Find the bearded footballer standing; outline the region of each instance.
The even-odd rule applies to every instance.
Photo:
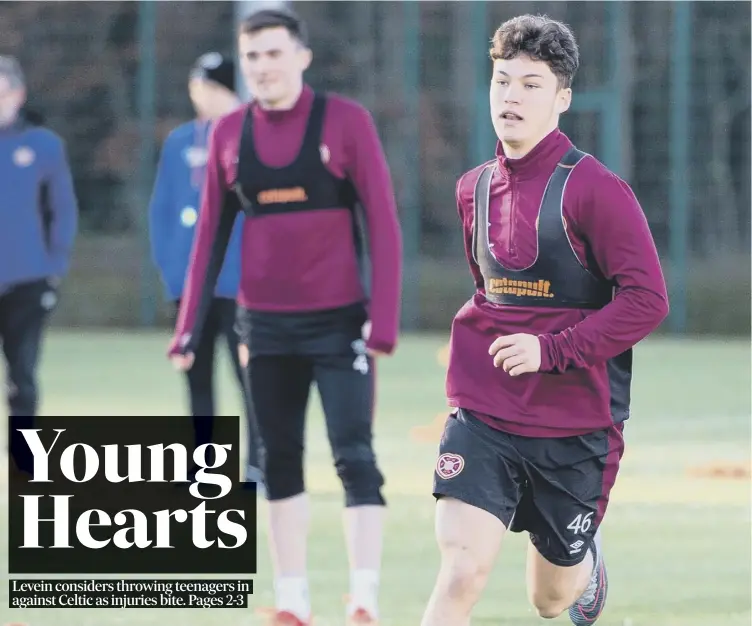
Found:
[[[269,538],[275,577],[274,625],[306,626],[311,619],[306,560],[309,510],[303,472],[305,417],[311,385],[315,382],[322,401],[335,467],[344,489],[345,530],[350,567],[350,599],[346,611],[349,623],[376,624],[383,521],[383,478],[373,449],[374,355],[393,353],[397,340],[401,286],[401,236],[389,171],[371,115],[358,103],[335,94],[317,93],[302,78],[312,59],[303,22],[289,10],[264,10],[252,14],[241,23],[238,43],[242,72],[255,102],[217,120],[210,139],[205,187],[185,289],[170,355],[183,367],[189,367],[239,204],[245,214],[242,233],[238,323],[248,362],[252,396],[265,451],[264,468],[269,515]],[[362,205],[370,255],[370,290],[364,285],[359,222]]]
[[[481,596],[506,532],[528,532],[527,595],[541,618],[554,618],[566,611],[575,626],[595,624],[605,607],[608,585],[600,528],[624,448],[623,429],[629,415],[633,346],[656,329],[668,314],[668,299],[658,255],[645,216],[630,187],[593,157],[576,149],[558,127],[559,116],[571,106],[572,82],[579,65],[579,49],[569,27],[545,17],[526,15],[504,22],[496,31],[490,53],[493,63],[490,97],[492,120],[498,139],[496,158],[464,174],[458,181],[456,197],[463,228],[466,253],[477,291],[453,319],[447,380],[447,397],[454,410],[447,420],[434,473],[437,540],[441,555],[440,571],[421,626],[463,626],[469,624],[472,609]]]

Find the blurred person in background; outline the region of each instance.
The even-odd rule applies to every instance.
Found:
[[[173,303],[176,315],[179,309],[197,222],[207,160],[207,143],[211,127],[218,119],[239,107],[241,103],[235,89],[235,63],[216,52],[208,52],[197,60],[189,75],[188,90],[197,118],[174,129],[165,140],[161,154],[149,210],[150,239],[152,256],[164,286],[166,298]],[[223,337],[227,345],[237,381],[241,391],[248,433],[248,460],[245,480],[262,483],[259,460],[260,444],[248,382],[238,354],[239,336],[235,329],[236,299],[240,277],[240,241],[243,216],[238,214],[212,299],[208,300],[200,341],[196,346],[194,363],[185,373],[194,428],[196,447],[212,442],[213,420],[216,411],[214,371],[217,340]]]
[[[78,207],[64,143],[58,135],[23,112],[27,94],[23,71],[15,57],[0,56],[0,340],[6,363],[7,393],[10,432],[9,439],[10,449],[19,470],[31,471],[31,457],[23,452],[27,447],[16,428],[31,428],[39,405],[39,388],[37,374],[45,325],[57,303],[60,284],[68,272],[78,224]]]
[[[540,616],[551,620],[566,611],[575,626],[593,625],[602,614],[609,590],[600,530],[624,448],[623,427],[630,414],[632,348],[656,329],[669,313],[666,287],[657,251],[644,214],[629,185],[592,156],[579,151],[559,129],[559,117],[571,106],[572,82],[579,65],[579,50],[568,26],[545,17],[526,15],[504,22],[495,33],[490,54],[494,64],[489,93],[492,121],[498,140],[495,158],[460,176],[456,192],[457,208],[462,221],[466,253],[477,291],[456,315],[452,327],[447,384],[448,403],[456,409],[447,419],[434,472],[437,540],[441,555],[439,574],[421,626],[466,626],[493,568],[506,532],[528,532],[527,594]]]
[[[293,12],[284,9],[257,11],[242,22],[238,40],[242,72],[255,101],[218,121],[210,138],[206,189],[198,219],[197,241],[169,355],[182,367],[190,367],[200,340],[203,311],[213,289],[235,217],[224,197],[232,190],[246,216],[243,229],[239,300],[243,344],[248,358],[252,393],[266,452],[264,469],[269,507],[269,537],[275,576],[274,624],[309,625],[311,617],[307,569],[307,542],[310,510],[304,482],[305,420],[311,386],[315,382],[322,403],[335,466],[344,490],[344,524],[350,568],[350,593],[346,608],[347,623],[374,624],[378,618],[378,595],[385,501],[382,492],[384,482],[372,444],[372,426],[375,393],[374,356],[392,354],[397,342],[400,303],[402,242],[390,173],[373,119],[364,106],[338,95],[314,92],[302,78],[312,59],[305,26]],[[370,272],[364,271],[363,242],[359,232],[359,202],[363,209],[370,254]]]

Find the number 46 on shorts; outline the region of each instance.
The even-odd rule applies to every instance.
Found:
[[[588,532],[592,524],[592,516],[595,514],[592,511],[584,515],[580,513],[568,524],[566,528],[572,531],[573,534],[584,534]]]

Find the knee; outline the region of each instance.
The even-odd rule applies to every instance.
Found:
[[[539,617],[546,619],[553,619],[559,616],[568,609],[572,602],[568,595],[556,589],[536,590],[531,591],[530,598],[531,603],[536,610]]]
[[[346,497],[346,506],[384,505],[385,501],[381,492],[384,482],[384,478],[377,466],[374,454],[370,446],[345,446],[335,450],[335,468],[344,488]]]
[[[443,592],[450,600],[467,604],[474,603],[480,596],[490,573],[490,568],[481,561],[459,546],[450,546],[443,550],[442,562],[440,578],[442,582]]]

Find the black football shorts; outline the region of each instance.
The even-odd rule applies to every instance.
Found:
[[[506,528],[514,532],[529,531],[531,540],[542,556],[555,565],[572,566],[582,561],[604,516],[623,450],[621,426],[584,435],[559,438],[531,438],[509,434],[491,427],[466,410],[461,409],[448,417],[440,445],[434,473],[433,490],[435,498],[450,497],[487,511],[499,518]]]

